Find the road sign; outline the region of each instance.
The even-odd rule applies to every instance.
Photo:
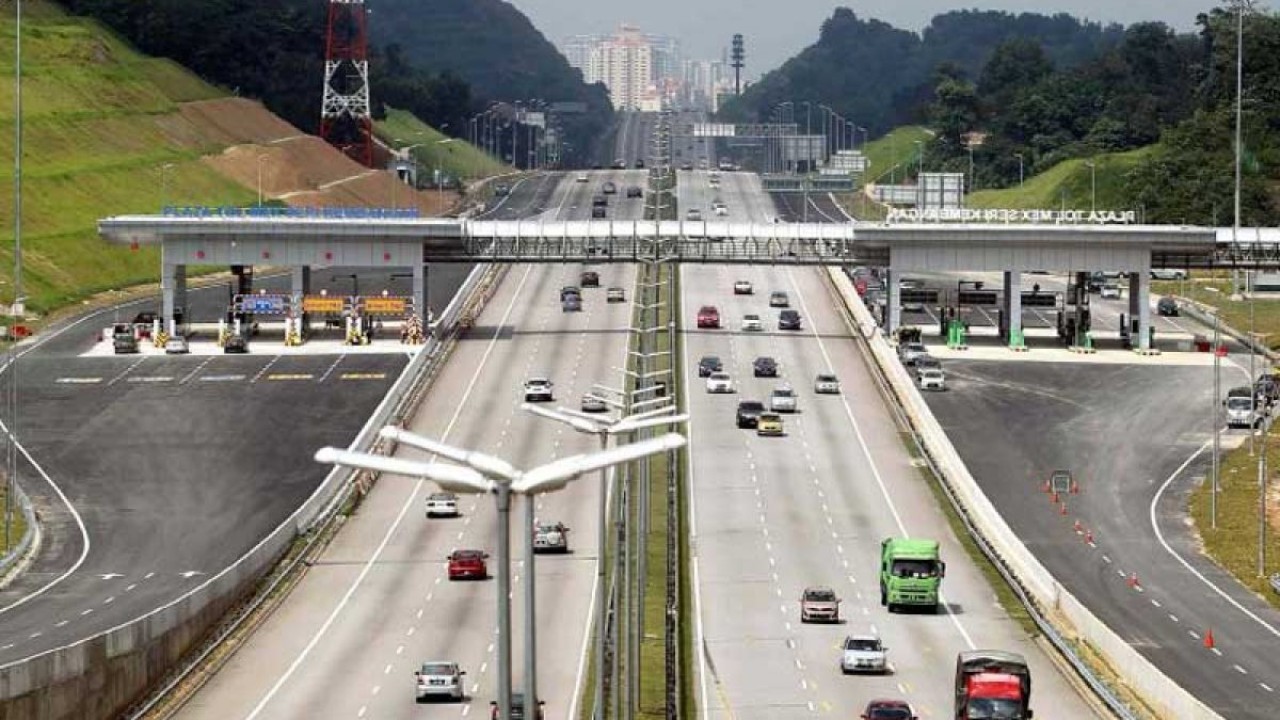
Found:
[[[900,291],[900,302],[904,304],[915,304],[934,305],[938,304],[939,291],[935,289],[907,289],[905,288]]]
[[[309,313],[316,313],[337,314],[343,312],[345,300],[341,297],[319,296],[306,296],[303,301],[303,311]]]
[[[282,314],[286,311],[288,298],[281,295],[245,295],[239,297],[238,302],[241,312],[255,314]]]
[[[1037,307],[1048,307],[1052,308],[1057,306],[1057,297],[1055,293],[1037,292],[1022,291],[1021,296],[1021,305],[1026,308]]]
[[[372,315],[401,315],[405,313],[407,304],[406,298],[400,297],[370,297],[362,299],[362,313]]]
[[[960,290],[958,293],[958,304],[962,306],[994,306],[998,304],[997,292],[984,290]]]

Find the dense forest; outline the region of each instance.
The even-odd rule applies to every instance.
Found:
[[[370,78],[375,115],[380,116],[386,105],[407,110],[454,135],[466,136],[469,117],[493,101],[511,102],[533,98],[587,103],[589,111],[568,117],[564,129],[573,144],[586,149],[609,123],[611,111],[602,89],[587,87],[562,58],[518,11],[500,0],[430,0],[399,4],[389,1],[370,6],[369,20],[372,36]],[[60,0],[70,12],[102,21],[147,54],[171,58],[209,80],[238,94],[262,100],[267,107],[308,133],[318,129],[327,15],[326,3],[309,0],[277,0],[265,3],[248,0]],[[417,26],[423,16],[421,28],[436,30],[411,37],[387,31],[387,25]],[[433,26],[429,20],[443,11],[452,19],[448,26]],[[465,51],[467,63],[439,63],[432,58],[461,56]]]

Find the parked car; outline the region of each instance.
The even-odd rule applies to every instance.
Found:
[[[840,384],[837,376],[830,373],[820,373],[815,377],[814,390],[815,394],[840,394]]]
[[[1150,278],[1160,280],[1183,280],[1187,278],[1188,274],[1186,270],[1178,269],[1163,269],[1152,269],[1150,272]]]
[[[568,533],[570,529],[561,522],[554,523],[540,523],[535,527],[533,535],[533,549],[535,553],[569,553]]]
[[[550,402],[554,400],[553,383],[548,378],[536,377],[528,379],[524,386],[524,398],[526,402]]]
[[[736,414],[736,424],[739,429],[755,429],[760,414],[766,410],[762,402],[753,400],[743,400],[738,403]]]
[[[783,421],[781,416],[775,413],[763,412],[758,417],[756,425],[757,434],[761,436],[782,436],[784,433]]]
[[[907,701],[895,699],[872,699],[867,705],[860,717],[861,720],[919,720],[914,710]]]
[[[784,291],[773,291],[770,295],[769,303],[770,307],[783,308],[789,307],[789,295]]]
[[[226,341],[223,348],[225,354],[244,354],[248,353],[248,340],[242,335],[236,335],[232,334]]]
[[[760,316],[756,314],[747,314],[743,316],[741,327],[742,330],[751,332],[763,330],[762,322]]]
[[[175,354],[186,354],[190,352],[190,348],[187,338],[181,335],[174,335],[167,339],[165,346],[165,353],[170,355]]]
[[[793,413],[797,411],[797,396],[793,390],[787,386],[783,386],[775,389],[770,396],[770,410],[774,412],[788,412]]]
[[[778,365],[776,360],[769,356],[759,356],[753,362],[753,373],[755,377],[778,377]]]
[[[621,287],[609,287],[606,292],[606,302],[613,303],[625,302],[626,298],[625,289]]]
[[[715,329],[720,327],[720,315],[716,306],[702,306],[697,313],[697,328],[708,328]]]
[[[942,391],[946,389],[945,376],[941,369],[933,368],[927,368],[919,371],[917,375],[917,381],[921,390],[933,390]]]
[[[739,280],[734,283],[733,291],[735,295],[749,295],[753,294],[753,285],[750,281],[744,280]]]
[[[591,393],[587,393],[582,396],[580,407],[582,412],[593,413],[598,413],[607,412],[609,408],[604,399]]]
[[[600,283],[599,274],[595,271],[583,271],[580,275],[580,283],[583,288],[592,287],[599,287]]]
[[[462,676],[466,674],[455,661],[430,661],[422,664],[418,670],[414,672],[415,680],[415,699],[418,703],[437,698],[443,698],[459,702],[465,698],[465,693]]]
[[[704,378],[709,376],[715,372],[723,371],[723,364],[719,356],[711,355],[705,355],[700,358],[698,365],[698,376]]]
[[[1171,297],[1161,297],[1157,303],[1157,315],[1167,317],[1176,317],[1180,315],[1180,309],[1175,299]]]
[[[426,498],[426,515],[428,518],[435,517],[457,517],[459,513],[456,494],[444,491],[432,493]]]
[[[853,635],[846,637],[842,648],[841,667],[842,673],[864,672],[888,673],[887,654],[887,648],[883,646],[880,639],[873,635]]]
[[[780,312],[778,322],[778,329],[783,330],[793,330],[797,331],[801,329],[802,325],[801,317],[797,310],[785,309]]]
[[[800,619],[802,623],[817,622],[827,622],[836,623],[840,622],[839,608],[841,601],[834,589],[824,586],[810,586],[803,589],[800,601]]]
[[[480,550],[468,549],[459,549],[446,556],[448,580],[469,579],[488,579],[487,564],[488,554]]]
[[[734,393],[733,383],[729,374],[721,371],[711,373],[706,380],[706,391],[709,393]]]

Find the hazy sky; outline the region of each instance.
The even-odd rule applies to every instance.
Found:
[[[717,58],[734,33],[743,33],[746,39],[748,76],[753,78],[773,68],[816,40],[820,25],[838,5],[849,7],[861,17],[874,17],[900,28],[919,31],[934,15],[954,9],[971,8],[1051,14],[1062,11],[1094,21],[1128,23],[1145,20],[1161,20],[1180,30],[1192,30],[1196,14],[1220,4],[1214,0],[978,0],[960,3],[945,0],[723,0],[507,0],[526,13],[544,34],[555,43],[569,34],[610,32],[623,22],[638,25],[643,31],[671,35],[681,39],[688,57]]]

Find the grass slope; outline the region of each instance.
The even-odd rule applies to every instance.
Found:
[[[23,233],[24,281],[29,311],[43,313],[100,291],[155,280],[159,253],[149,250],[132,251],[107,245],[96,234],[96,220],[111,215],[157,211],[164,203],[243,204],[254,201],[252,194],[200,162],[201,155],[222,150],[190,130],[177,114],[179,103],[222,96],[221,92],[170,61],[144,57],[96,22],[70,17],[38,3],[23,18]],[[14,23],[8,16],[0,21],[0,156],[14,156]],[[0,182],[0,217],[7,219],[0,231],[0,267],[12,266],[14,204],[12,175]],[[0,283],[0,302],[12,300],[12,285]]]
[[[921,126],[905,126],[896,128],[884,136],[868,143],[863,150],[869,161],[869,167],[863,178],[866,183],[888,184],[892,180],[902,184],[909,168],[913,168],[917,157],[916,141],[927,142],[933,136],[929,130]]]
[[[1026,180],[1023,186],[997,190],[981,190],[968,196],[968,207],[979,208],[1039,209],[1091,209],[1092,174],[1087,162],[1096,162],[1096,206],[1098,210],[1131,210],[1123,205],[1123,188],[1127,174],[1139,163],[1155,151],[1156,145],[1127,152],[1099,155],[1089,159],[1070,159]]]
[[[511,167],[494,159],[479,149],[464,141],[450,138],[422,121],[408,111],[389,109],[385,120],[376,123],[375,133],[390,146],[399,149],[413,147],[410,151],[420,167],[420,177],[428,177],[437,167],[443,174],[457,178],[473,179],[513,172]]]

